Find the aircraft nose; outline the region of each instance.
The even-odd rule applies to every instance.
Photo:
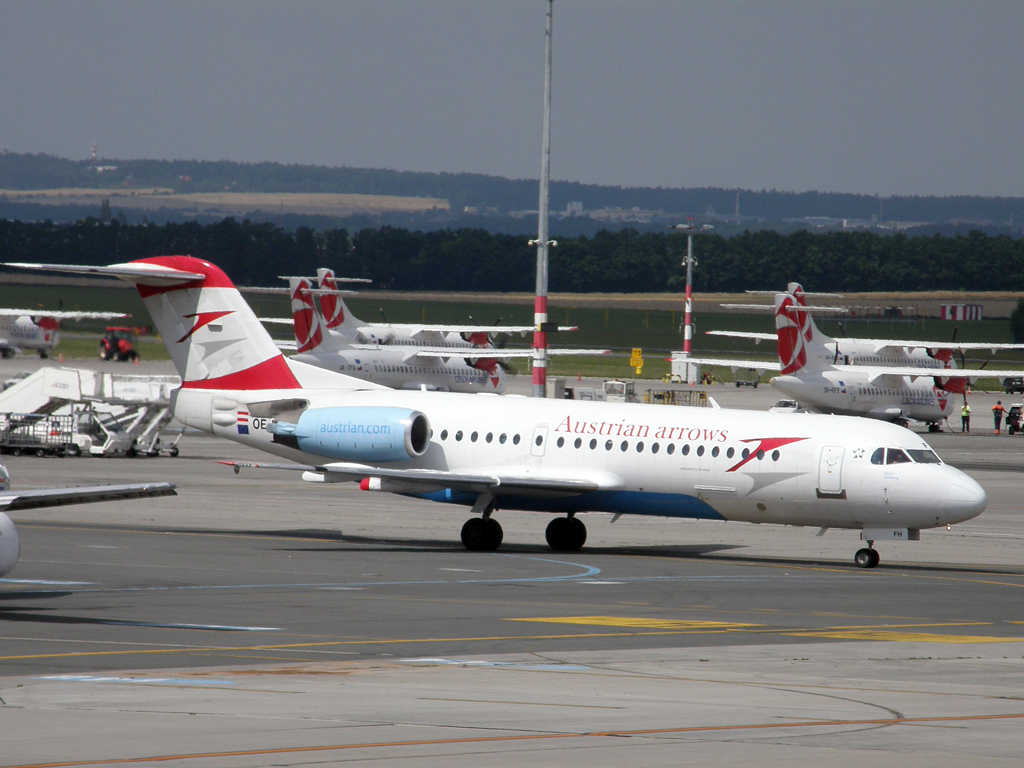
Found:
[[[949,482],[947,487],[945,511],[950,519],[949,522],[957,522],[969,519],[981,514],[987,506],[987,495],[984,489],[971,478],[961,472]]]

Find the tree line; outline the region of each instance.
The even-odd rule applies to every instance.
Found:
[[[333,267],[339,275],[370,278],[377,289],[451,291],[533,291],[536,254],[527,235],[494,234],[481,229],[418,231],[385,226],[350,232],[342,228],[317,231],[304,226],[291,231],[269,223],[228,218],[215,223],[127,224],[90,218],[70,224],[0,220],[0,260],[101,265],[157,255],[190,254],[218,264],[238,285],[278,285],[281,274],[312,274],[321,266]],[[883,236],[865,232],[798,232],[786,234],[765,230],[724,237],[710,233],[695,237],[694,290],[714,293],[781,288],[794,279],[813,291],[1024,290],[1024,240],[974,231],[965,236]],[[601,231],[593,236],[553,236],[559,244],[550,250],[550,290],[556,292],[679,292],[684,288],[686,236],[674,233],[625,231]]]
[[[129,187],[164,187],[179,192],[312,192],[434,197],[449,200],[452,214],[458,217],[466,206],[493,207],[504,213],[538,208],[537,179],[509,179],[476,173],[433,173],[347,167],[328,167],[267,162],[249,163],[226,161],[124,159],[73,160],[45,154],[14,153],[0,151],[0,189],[24,190],[70,187],[106,188]],[[882,198],[871,195],[810,191],[792,192],[761,190],[739,190],[742,214],[774,221],[811,216],[867,219],[874,215],[889,221],[947,222],[957,220],[1003,224],[1014,218],[1019,223],[1024,215],[1024,198],[963,196],[897,196]],[[718,188],[625,187],[554,180],[550,188],[552,210],[561,210],[571,201],[582,201],[586,210],[613,207],[650,209],[678,213],[703,214],[709,205],[720,215],[734,212],[737,190]],[[98,173],[97,166],[117,167]]]

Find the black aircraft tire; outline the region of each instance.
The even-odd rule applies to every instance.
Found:
[[[880,562],[880,556],[877,550],[869,550],[871,554],[871,562],[868,567],[873,568],[877,567]]]
[[[481,518],[470,518],[464,525],[461,531],[461,538],[462,542],[467,549],[471,551],[486,551],[489,537],[487,522]]]
[[[854,561],[858,568],[873,568],[877,563],[876,556],[871,549],[866,548],[862,548],[855,553]]]
[[[503,530],[498,521],[492,518],[487,518],[484,522],[487,535],[485,551],[494,551],[499,548],[503,540]]]

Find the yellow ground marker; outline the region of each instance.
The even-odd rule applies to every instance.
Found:
[[[718,631],[734,629],[748,629],[763,626],[758,624],[736,623],[713,621],[701,621],[607,616],[580,616],[576,617],[557,617],[513,618],[504,620],[511,621],[545,623],[642,629],[681,630],[705,630]]]

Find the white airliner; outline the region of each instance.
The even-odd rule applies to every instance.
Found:
[[[438,391],[503,393],[508,383],[503,361],[513,357],[528,358],[534,354],[530,349],[498,350],[490,338],[499,333],[524,333],[534,330],[528,326],[506,326],[368,325],[351,315],[340,294],[330,270],[320,269],[318,275],[320,289],[313,289],[306,278],[288,277],[293,315],[291,321],[295,336],[296,360],[393,388]],[[548,350],[554,355],[608,354],[611,350],[567,349],[557,348]],[[263,318],[263,322],[279,320]]]
[[[82,503],[176,495],[175,484],[169,482],[62,488],[20,491],[10,491],[10,480],[8,470],[0,463],[0,508],[6,512]],[[20,538],[12,520],[4,512],[0,512],[0,577],[4,576],[14,568],[20,556]]]
[[[41,358],[48,358],[59,341],[60,320],[103,319],[125,318],[129,316],[123,313],[110,312],[50,311],[18,309],[0,309],[0,356],[7,358],[13,357],[17,350],[36,351]]]
[[[874,541],[918,539],[920,530],[961,522],[981,514],[987,503],[985,491],[967,475],[943,463],[920,436],[894,425],[870,420],[810,415],[798,417],[749,411],[535,399],[495,395],[398,391],[284,358],[229,278],[209,261],[172,255],[105,267],[14,265],[120,277],[136,283],[184,382],[173,400],[175,415],[182,423],[298,463],[236,465],[300,470],[304,480],[327,483],[357,481],[361,488],[472,506],[474,516],[462,527],[462,542],[472,550],[493,550],[501,544],[502,529],[492,514],[500,510],[530,510],[559,514],[547,527],[546,540],[556,550],[575,551],[585,543],[586,529],[578,513],[599,512],[854,529],[868,545],[855,554],[856,565],[869,568],[879,563]]]
[[[980,378],[1020,376],[1023,371],[974,370],[954,369],[951,349],[932,343],[928,349],[923,342],[898,342],[891,340],[839,340],[826,336],[819,331],[801,296],[784,293],[775,295],[776,334],[741,334],[746,338],[777,341],[778,362],[691,357],[689,361],[707,365],[718,365],[779,371],[780,375],[772,378],[771,384],[812,412],[860,416],[904,423],[909,419],[927,423],[931,431],[938,431],[939,423],[954,411],[955,395],[965,393],[968,381]],[[714,332],[720,335],[741,335],[733,332]],[[901,352],[896,348],[900,343],[909,349]],[[996,349],[1014,346],[995,344]]]

